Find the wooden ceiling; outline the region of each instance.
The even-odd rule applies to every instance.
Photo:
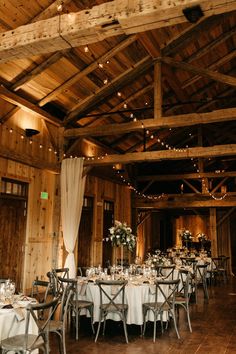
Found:
[[[184,179],[184,190],[197,193],[203,189],[198,186],[203,178],[213,178],[211,190],[222,185],[225,178],[233,193],[236,167],[236,74],[235,48],[236,40],[236,0],[195,1],[191,0],[142,0],[137,1],[71,0],[58,1],[42,0],[7,0],[0,3],[0,91],[1,121],[4,125],[20,109],[28,110],[42,118],[56,129],[62,127],[65,139],[65,155],[80,156],[85,151],[83,146],[92,142],[95,158],[84,161],[87,166],[99,166],[98,171],[105,165],[123,164],[120,169],[125,176],[125,181],[135,185],[144,194],[180,193]],[[191,24],[182,13],[184,9],[192,10],[198,4],[204,15]]]

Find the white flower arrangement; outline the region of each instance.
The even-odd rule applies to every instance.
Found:
[[[193,237],[192,236],[191,232],[188,230],[184,229],[180,234],[180,235],[182,239],[182,241],[191,241]]]
[[[198,235],[197,233],[197,237],[199,242],[203,242],[207,240],[207,236],[203,233],[199,233]]]
[[[125,246],[129,249],[127,250],[133,251],[136,245],[136,236],[132,234],[132,229],[128,226],[127,226],[126,222],[122,222],[115,220],[115,225],[110,228],[109,229],[109,235],[105,240],[105,241],[109,241],[110,240],[112,244],[112,246]]]

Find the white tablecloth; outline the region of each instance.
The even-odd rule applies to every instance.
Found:
[[[20,334],[24,334],[25,332],[25,326],[26,322],[25,318],[22,317],[23,318],[19,321],[17,317],[16,313],[14,309],[0,309],[0,341],[9,337]],[[34,320],[30,320],[29,327],[29,333],[33,334],[37,334],[38,332],[38,328]],[[23,307],[22,310],[22,314],[24,314],[24,317],[26,316],[26,311]],[[34,351],[35,354],[39,351]]]
[[[135,285],[131,283],[126,285],[125,292],[125,301],[128,305],[127,324],[143,325],[142,303],[154,301],[154,287],[149,284]],[[86,295],[79,295],[79,299],[85,299],[94,302],[94,322],[99,322],[99,312],[100,300],[99,287],[94,283],[90,282],[87,284]],[[109,314],[106,319],[120,320],[119,316],[115,314]],[[153,316],[151,311],[149,311],[149,320],[153,320]],[[164,299],[160,297],[158,300],[161,301]],[[163,320],[166,320],[166,316],[163,316]],[[122,301],[118,297],[117,301]]]

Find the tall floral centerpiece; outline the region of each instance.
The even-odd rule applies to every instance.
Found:
[[[204,244],[205,244],[207,240],[207,236],[203,233],[200,233],[198,234],[197,235],[198,240],[201,244],[201,248],[204,249]]]
[[[121,260],[122,264],[120,265],[123,265],[123,247],[126,247],[129,251],[133,251],[136,245],[136,236],[132,233],[132,229],[128,226],[126,222],[121,222],[116,220],[114,226],[113,225],[110,229],[109,227],[109,233],[108,237],[105,241],[111,241],[113,247],[121,247],[122,257],[121,255]]]
[[[182,240],[182,244],[186,243],[185,244],[187,248],[188,247],[188,243],[191,242],[193,237],[192,236],[191,232],[189,230],[185,229],[183,229],[180,234]]]

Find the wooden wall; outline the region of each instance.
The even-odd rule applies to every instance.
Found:
[[[32,281],[37,275],[42,279],[46,279],[46,272],[52,268],[56,262],[59,266],[62,262],[62,240],[59,231],[59,215],[60,209],[59,192],[59,175],[53,174],[49,172],[31,167],[6,159],[0,158],[0,177],[5,177],[23,181],[29,183],[29,189],[27,215],[26,237],[25,241],[24,250],[25,259],[24,260],[23,289],[30,289]],[[48,200],[44,200],[40,198],[40,192],[48,192]],[[54,253],[57,248],[57,254]]]

